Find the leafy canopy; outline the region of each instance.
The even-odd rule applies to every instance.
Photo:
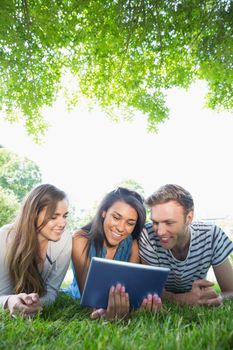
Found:
[[[5,189],[0,186],[0,227],[10,222],[14,217],[16,213],[19,208],[19,203],[15,195],[10,191],[5,190]]]
[[[32,188],[41,182],[41,173],[39,167],[32,161],[26,158],[20,158],[17,154],[13,153],[0,145],[0,227],[5,224],[9,223],[13,219],[17,212],[19,208],[19,203]]]
[[[27,193],[35,186],[41,183],[41,173],[39,168],[37,164],[30,160],[24,157],[20,157],[16,154],[0,146],[0,187],[9,192],[13,193],[16,198],[20,201],[24,198]]]
[[[9,120],[16,121],[18,117],[25,119],[25,126],[29,134],[37,135],[45,133],[46,125],[41,112],[43,105],[51,106],[57,97],[62,86],[61,77],[69,71],[76,80],[76,86],[72,93],[68,91],[69,103],[74,106],[82,96],[96,102],[111,115],[117,110],[129,117],[138,109],[148,117],[148,130],[155,130],[157,124],[165,120],[169,114],[165,99],[166,90],[173,87],[187,87],[197,79],[203,79],[207,81],[209,89],[207,103],[210,108],[232,110],[233,104],[232,93],[233,69],[233,28],[232,24],[233,14],[233,2],[229,0],[94,0],[87,1],[65,0],[52,0],[48,1],[36,0],[2,0],[0,7],[1,11],[0,32],[0,107],[5,113]]]

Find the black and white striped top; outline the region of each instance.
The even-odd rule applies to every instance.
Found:
[[[205,279],[210,266],[217,266],[223,263],[233,251],[233,243],[223,231],[217,226],[211,223],[199,222],[195,222],[190,225],[191,235],[191,240],[188,253],[186,258],[183,262],[175,258],[170,250],[167,250],[162,247],[158,238],[153,229],[152,223],[147,223],[140,237],[139,244],[139,254],[141,258],[149,264],[152,265],[170,268],[170,272],[166,283],[165,288],[168,291],[176,293],[183,293],[191,290],[193,281],[199,279]]]

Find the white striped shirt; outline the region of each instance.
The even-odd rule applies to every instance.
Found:
[[[164,249],[161,245],[158,237],[154,232],[152,223],[145,224],[145,228],[141,234],[139,241],[139,255],[147,264],[170,268],[170,272],[166,283],[165,288],[168,291],[176,293],[183,293],[191,290],[193,282],[198,279],[205,279],[210,266],[217,266],[223,263],[233,251],[233,243],[223,231],[217,226],[211,223],[199,222],[195,222],[190,225],[191,239],[188,253],[186,258],[183,262],[175,258],[170,250]]]

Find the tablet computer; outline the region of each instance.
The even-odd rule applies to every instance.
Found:
[[[155,293],[160,296],[163,289],[170,270],[166,268],[140,264],[126,262],[94,257],[91,261],[81,299],[81,305],[96,308],[107,308],[109,292],[111,286],[115,286],[119,283],[125,286],[125,290],[129,294],[130,306],[135,309],[141,306],[143,299],[149,294],[153,294]]]

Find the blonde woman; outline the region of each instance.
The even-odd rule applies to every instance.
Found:
[[[68,268],[71,254],[71,236],[64,231],[67,223],[68,209],[68,202],[66,194],[54,186],[49,184],[42,184],[34,189],[29,193],[22,206],[19,216],[13,224],[3,226],[0,230],[0,306],[4,309],[9,310],[12,315],[17,314],[21,314],[25,316],[31,316],[40,311],[43,305],[54,302],[58,291]]]

